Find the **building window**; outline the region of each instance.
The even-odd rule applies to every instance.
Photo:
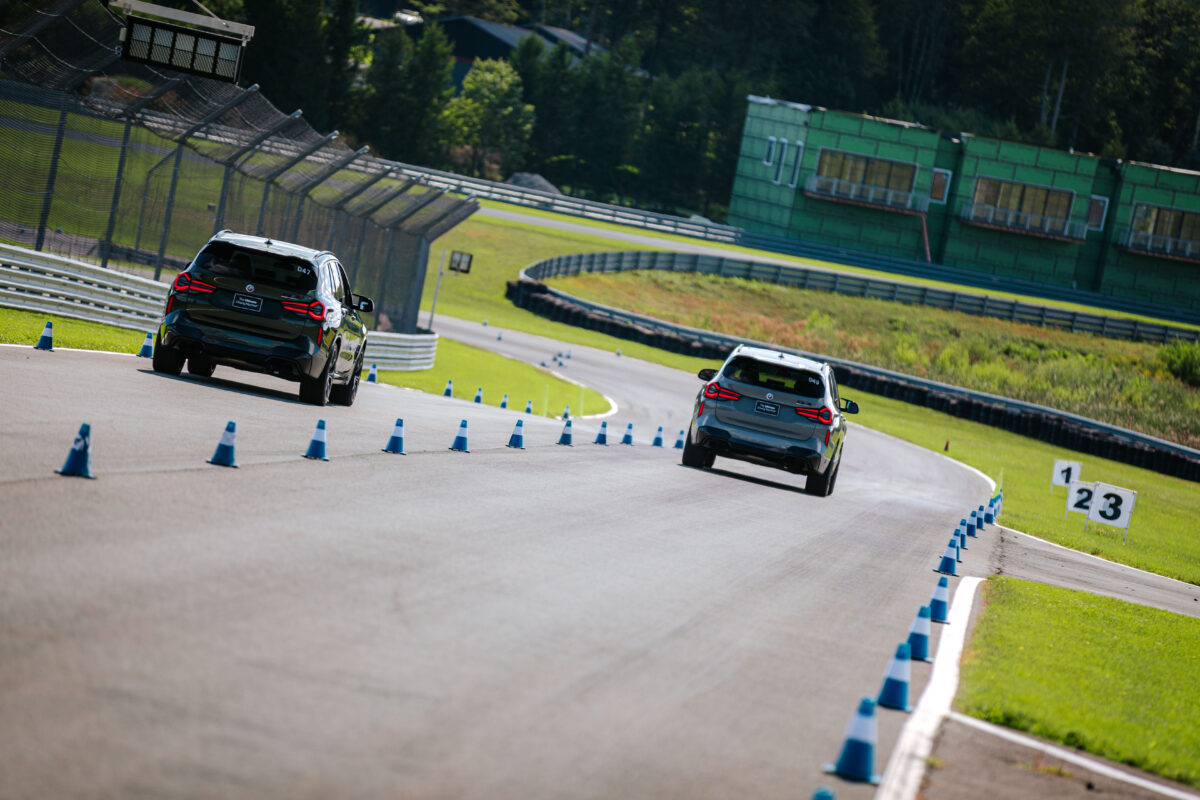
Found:
[[[878,187],[905,192],[911,192],[917,166],[909,163],[897,162],[829,150],[822,150],[818,165],[817,174],[821,177],[844,181],[848,183]]]
[[[1108,203],[1108,198],[1101,196],[1091,195],[1089,199],[1088,215],[1087,222],[1088,230],[1095,231],[1099,231],[1103,230],[1106,218]]]
[[[791,176],[788,183],[788,188],[795,188],[798,184],[802,151],[804,146],[803,142],[795,142],[795,146],[794,163],[793,161]]]
[[[930,201],[939,204],[947,203],[950,180],[953,173],[948,170],[935,168],[932,172],[932,177],[930,191]]]
[[[781,182],[783,169],[786,158],[788,146],[788,140],[782,137],[778,139],[778,153],[779,157],[775,164],[775,173],[772,182],[777,185]]]
[[[1136,232],[1164,238],[1200,242],[1200,214],[1141,204],[1136,204],[1130,229]]]
[[[773,136],[767,138],[767,145],[763,160],[764,165],[771,165],[774,158],[777,139]]]

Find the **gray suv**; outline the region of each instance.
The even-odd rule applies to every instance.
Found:
[[[807,475],[805,492],[822,497],[832,493],[838,473],[847,426],[844,414],[859,413],[855,401],[841,401],[832,368],[828,364],[769,349],[743,345],[736,347],[719,370],[701,369],[697,376],[706,382],[698,395],[683,449],[682,464],[692,467],[711,467],[717,455]]]

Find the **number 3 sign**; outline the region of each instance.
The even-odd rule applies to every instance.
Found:
[[[1102,483],[1096,483],[1088,514],[1088,520],[1121,528],[1128,529],[1130,520],[1138,492]]]

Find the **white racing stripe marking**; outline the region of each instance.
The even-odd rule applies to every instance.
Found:
[[[1084,768],[1103,776],[1126,782],[1138,787],[1180,800],[1198,800],[1199,794],[1164,785],[1127,773],[1108,764],[1093,760],[1079,753],[1046,743],[1023,734],[955,712],[950,712],[950,718],[957,722],[1026,747],[1038,750],[1052,757]]]

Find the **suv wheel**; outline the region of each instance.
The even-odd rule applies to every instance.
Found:
[[[840,452],[837,461],[829,466],[823,474],[810,474],[806,480],[805,493],[816,496],[826,497],[832,494],[840,467]]]
[[[715,459],[715,456],[705,448],[699,445],[694,444],[689,430],[685,441],[681,459],[681,463],[685,466],[699,468],[710,467]]]
[[[306,376],[301,377],[299,393],[300,399],[304,402],[319,406],[326,406],[329,401],[332,389],[333,373],[332,367],[340,346],[336,341],[330,349],[330,353],[323,371],[315,378],[310,378]]]
[[[204,377],[211,377],[214,372],[216,366],[212,359],[202,356],[190,356],[187,361],[187,367],[189,374]]]
[[[172,375],[179,375],[184,365],[185,357],[181,352],[171,347],[167,347],[162,344],[160,334],[156,334],[152,360],[152,367],[155,372]]]
[[[350,380],[346,384],[332,387],[329,395],[332,402],[346,406],[350,406],[354,403],[360,382],[365,347],[361,348],[360,353],[355,363]]]

